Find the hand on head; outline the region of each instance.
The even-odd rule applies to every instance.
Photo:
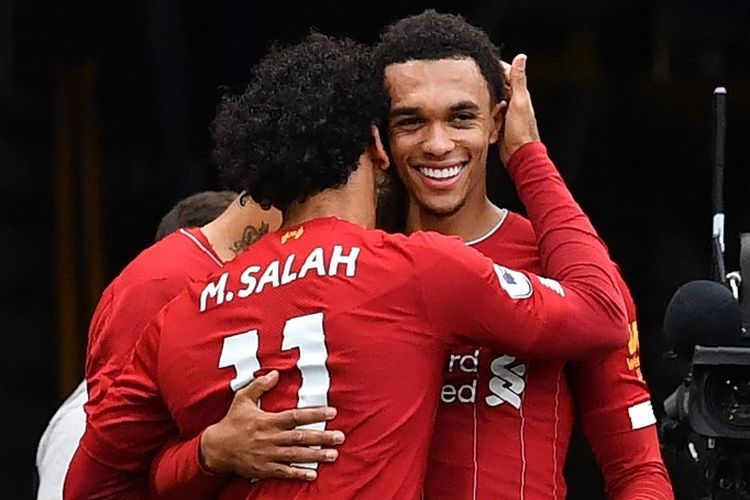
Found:
[[[513,60],[512,64],[502,63],[505,79],[509,87],[507,98],[504,121],[501,138],[500,154],[502,163],[506,164],[512,155],[521,147],[527,143],[540,140],[538,129],[530,95],[527,87],[526,70],[527,55],[519,54]]]
[[[503,79],[502,77],[505,94],[504,92],[506,102],[510,99],[512,90],[510,84],[510,77],[511,65],[505,61],[501,60],[500,61]]]

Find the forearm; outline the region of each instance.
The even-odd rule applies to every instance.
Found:
[[[210,473],[200,464],[200,448],[201,434],[188,441],[178,441],[174,440],[167,444],[152,463],[150,482],[150,490],[152,497],[162,499],[174,498],[178,499],[187,498],[197,499],[206,498],[214,498],[227,482],[226,477]]]
[[[63,498],[73,500],[87,499],[92,500],[100,499],[115,500],[139,500],[148,498],[147,478],[145,474],[141,474],[110,467],[100,463],[91,458],[80,446],[74,456],[65,479]]]
[[[612,292],[619,297],[614,266],[610,260],[606,246],[600,239],[588,218],[572,196],[541,142],[533,142],[525,145],[513,154],[509,162],[508,171],[515,184],[520,198],[526,209],[535,232],[542,262],[542,267],[547,275],[559,279],[583,281],[591,278],[605,281],[606,292]],[[577,258],[564,258],[559,254],[576,253]],[[579,271],[581,267],[591,269],[588,273]]]
[[[577,341],[585,352],[585,345],[624,345],[627,339],[626,315],[623,299],[617,285],[616,270],[608,255],[607,248],[599,238],[588,218],[575,201],[541,143],[533,142],[525,145],[515,152],[508,163],[508,170],[515,183],[521,200],[527,208],[528,215],[537,236],[544,274],[559,281],[567,293],[573,314],[564,316],[558,330],[560,334],[556,336],[545,335],[537,349],[550,349],[551,344],[559,343],[564,352],[566,342]],[[568,337],[561,334],[566,328],[576,332],[575,337]]]
[[[668,474],[664,465],[661,455],[655,427],[653,425],[645,428],[606,436],[590,436],[590,441],[604,477],[608,498],[612,500],[672,500],[674,496]]]

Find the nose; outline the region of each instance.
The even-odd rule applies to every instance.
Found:
[[[455,146],[455,144],[448,132],[442,124],[431,124],[425,131],[426,136],[422,143],[422,148],[425,153],[437,157],[443,156],[453,150]]]

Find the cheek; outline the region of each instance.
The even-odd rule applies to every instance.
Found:
[[[388,152],[391,163],[391,167],[394,168],[401,178],[403,176],[402,174],[406,168],[406,164],[405,155],[403,151],[402,145],[396,141],[391,140],[389,143],[389,150]]]
[[[410,156],[415,146],[414,145],[412,139],[402,136],[398,136],[390,138],[389,144],[390,152],[394,160],[399,161],[404,159]]]
[[[471,157],[471,164],[472,166],[469,172],[469,176],[474,183],[482,179],[486,174],[487,154],[489,146],[486,135],[482,132],[474,135],[471,139],[464,143],[466,148],[470,151]]]
[[[465,143],[468,150],[469,149],[475,158],[484,158],[490,145],[491,135],[491,131],[485,129],[481,130],[477,130],[467,138]]]

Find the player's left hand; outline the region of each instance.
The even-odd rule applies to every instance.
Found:
[[[249,479],[281,478],[311,481],[317,477],[316,470],[290,465],[296,463],[334,462],[338,456],[338,451],[330,448],[316,449],[311,446],[333,446],[342,444],[345,436],[341,431],[301,429],[297,426],[332,420],[336,415],[336,409],[328,407],[293,409],[277,413],[265,412],[258,407],[258,399],[278,383],[279,373],[274,370],[268,374],[258,378],[236,393],[227,415],[218,423],[208,427],[201,437],[200,445],[201,461],[204,467],[212,473],[221,474],[234,473]]]

